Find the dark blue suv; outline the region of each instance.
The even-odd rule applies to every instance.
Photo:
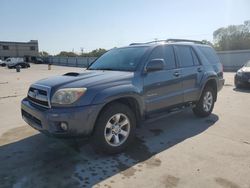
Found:
[[[224,83],[222,66],[215,52],[211,47],[196,41],[178,40],[171,40],[132,44],[126,47],[112,49],[99,58],[83,73],[78,73],[72,72],[60,76],[56,76],[38,81],[30,86],[27,97],[22,100],[21,110],[23,119],[32,127],[46,134],[61,137],[91,136],[91,141],[94,145],[106,152],[113,153],[120,152],[131,143],[135,135],[135,128],[139,122],[153,117],[171,112],[177,109],[181,109],[188,106],[193,108],[194,114],[200,117],[205,117],[211,114],[215,103],[217,99],[217,92],[222,88]]]

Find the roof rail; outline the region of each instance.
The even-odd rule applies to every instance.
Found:
[[[165,40],[158,40],[142,43],[131,43],[130,46],[135,45],[151,44],[153,43],[162,42],[168,43],[175,42],[190,42],[200,44],[205,44],[204,42],[195,40],[183,39],[167,39]]]
[[[141,45],[146,43],[132,43],[128,45],[131,45],[129,46],[136,45]]]
[[[195,40],[183,39],[167,39],[166,42],[191,42],[199,44],[204,44],[204,42]]]
[[[130,46],[133,45],[139,45],[148,44],[160,42],[166,42],[166,40],[155,40],[153,41],[141,43],[131,43]]]

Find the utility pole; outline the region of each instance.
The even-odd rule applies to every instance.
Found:
[[[81,52],[82,57],[83,56],[84,50],[84,48],[82,47],[80,48]]]

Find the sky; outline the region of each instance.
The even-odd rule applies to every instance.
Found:
[[[242,24],[246,20],[250,20],[250,0],[165,0],[0,0],[0,41],[20,41],[39,40],[39,51],[46,51],[53,55],[63,51],[69,51],[80,52],[82,47],[85,52],[98,48],[104,48],[109,49],[115,47],[125,46],[134,42],[144,42],[151,41],[155,39],[182,38],[200,40],[205,39],[213,41],[213,33],[216,29],[230,25],[235,25]]]

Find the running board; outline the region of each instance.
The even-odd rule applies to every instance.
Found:
[[[144,122],[149,122],[156,121],[156,120],[164,118],[170,115],[178,113],[182,111],[187,108],[193,108],[195,105],[191,102],[189,103],[187,103],[181,106],[169,109],[168,110],[157,113],[155,113],[151,115],[146,116],[146,120],[145,118]]]

